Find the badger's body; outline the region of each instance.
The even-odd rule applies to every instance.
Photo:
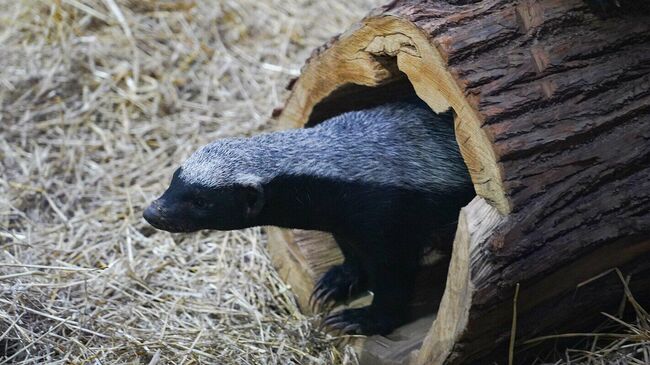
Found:
[[[374,292],[373,304],[367,308],[345,310],[329,317],[325,322],[332,327],[365,334],[389,332],[406,319],[406,304],[413,291],[413,280],[423,248],[431,245],[435,236],[446,235],[453,231],[459,209],[473,197],[474,191],[454,137],[452,113],[437,115],[421,103],[397,102],[370,109],[346,113],[330,119],[312,128],[291,130],[259,135],[251,138],[236,138],[219,140],[201,148],[190,157],[176,173],[167,192],[145,212],[145,218],[156,227],[172,231],[189,231],[206,228],[233,229],[261,225],[272,225],[290,228],[313,229],[332,232],[344,254],[346,262],[329,270],[318,284],[314,293],[315,301],[340,301],[368,288]]]

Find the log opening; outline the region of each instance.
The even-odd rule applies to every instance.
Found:
[[[316,50],[302,73],[302,77],[290,85],[291,95],[284,109],[280,112],[278,125],[282,128],[308,127],[345,112],[364,109],[392,101],[417,97],[424,101],[434,112],[454,111],[454,126],[457,140],[477,193],[480,197],[468,206],[469,214],[485,214],[496,222],[510,209],[501,185],[501,179],[489,141],[479,126],[478,117],[469,106],[443,64],[440,54],[433,48],[424,34],[409,23],[393,17],[369,18],[360,28],[354,28],[354,37],[344,34],[336,39],[336,45],[323,54]],[[455,295],[465,290],[469,282],[469,254],[472,239],[465,226],[455,240],[452,258],[424,258],[417,282],[417,292],[411,308],[413,322],[402,327],[387,337],[373,336],[357,343],[363,364],[402,364],[413,363],[425,339],[432,336],[446,343],[447,353],[451,350],[455,337],[463,327],[456,324],[466,322],[464,308],[469,308],[469,303],[459,303],[469,300],[469,295]],[[331,266],[342,262],[342,255],[331,235],[321,232],[279,229],[270,227],[268,231],[271,256],[281,275],[291,286],[303,311],[309,312],[308,299],[316,280]],[[438,310],[446,313],[441,321],[436,320]],[[371,298],[361,298],[361,303],[367,303]],[[442,295],[451,290],[454,295]],[[466,224],[462,217],[458,224]]]

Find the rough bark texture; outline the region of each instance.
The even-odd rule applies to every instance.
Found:
[[[447,287],[438,315],[416,359],[419,363],[464,363],[505,354],[512,315],[512,300],[516,284],[522,285],[518,303],[518,339],[523,340],[555,330],[585,324],[620,302],[623,288],[614,267],[631,277],[631,286],[640,298],[649,298],[650,253],[650,16],[644,8],[626,12],[622,9],[617,17],[603,18],[581,0],[490,0],[459,3],[423,1],[395,1],[377,10],[350,31],[334,39],[315,51],[295,83],[285,109],[278,113],[283,126],[298,126],[319,121],[329,113],[367,106],[366,87],[379,87],[375,100],[414,91],[436,111],[451,106],[455,109],[457,138],[479,196],[461,215]]]

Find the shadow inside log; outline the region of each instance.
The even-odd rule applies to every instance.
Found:
[[[380,87],[371,87],[353,84],[347,84],[340,87],[314,106],[305,127],[312,127],[325,120],[346,112],[367,109],[387,103],[403,100],[410,100],[417,97],[414,88],[403,73],[399,73],[398,76],[390,80],[387,84]]]

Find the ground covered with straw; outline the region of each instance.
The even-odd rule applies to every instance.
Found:
[[[22,1],[0,0],[0,363],[35,364],[194,364],[355,363],[352,352],[314,329],[316,322],[300,313],[291,294],[270,265],[260,228],[224,233],[172,234],[152,230],[140,216],[144,206],[164,190],[174,169],[197,147],[219,137],[254,133],[270,128],[269,115],[284,99],[284,85],[296,75],[311,50],[361,17],[379,1],[243,0],[196,1],[92,0]]]
[[[315,329],[319,319],[302,316],[288,287],[283,284],[269,262],[261,229],[174,235],[154,230],[140,217],[144,206],[163,191],[174,169],[197,147],[219,137],[251,134],[270,129],[269,114],[284,98],[284,85],[295,76],[310,51],[384,1],[240,0],[196,1],[120,0],[0,0],[0,364],[354,364],[356,360],[352,350]],[[635,306],[639,318],[632,324],[619,324],[596,342],[586,333],[587,350],[559,353],[563,363],[647,363],[650,338],[650,319],[640,306]]]

